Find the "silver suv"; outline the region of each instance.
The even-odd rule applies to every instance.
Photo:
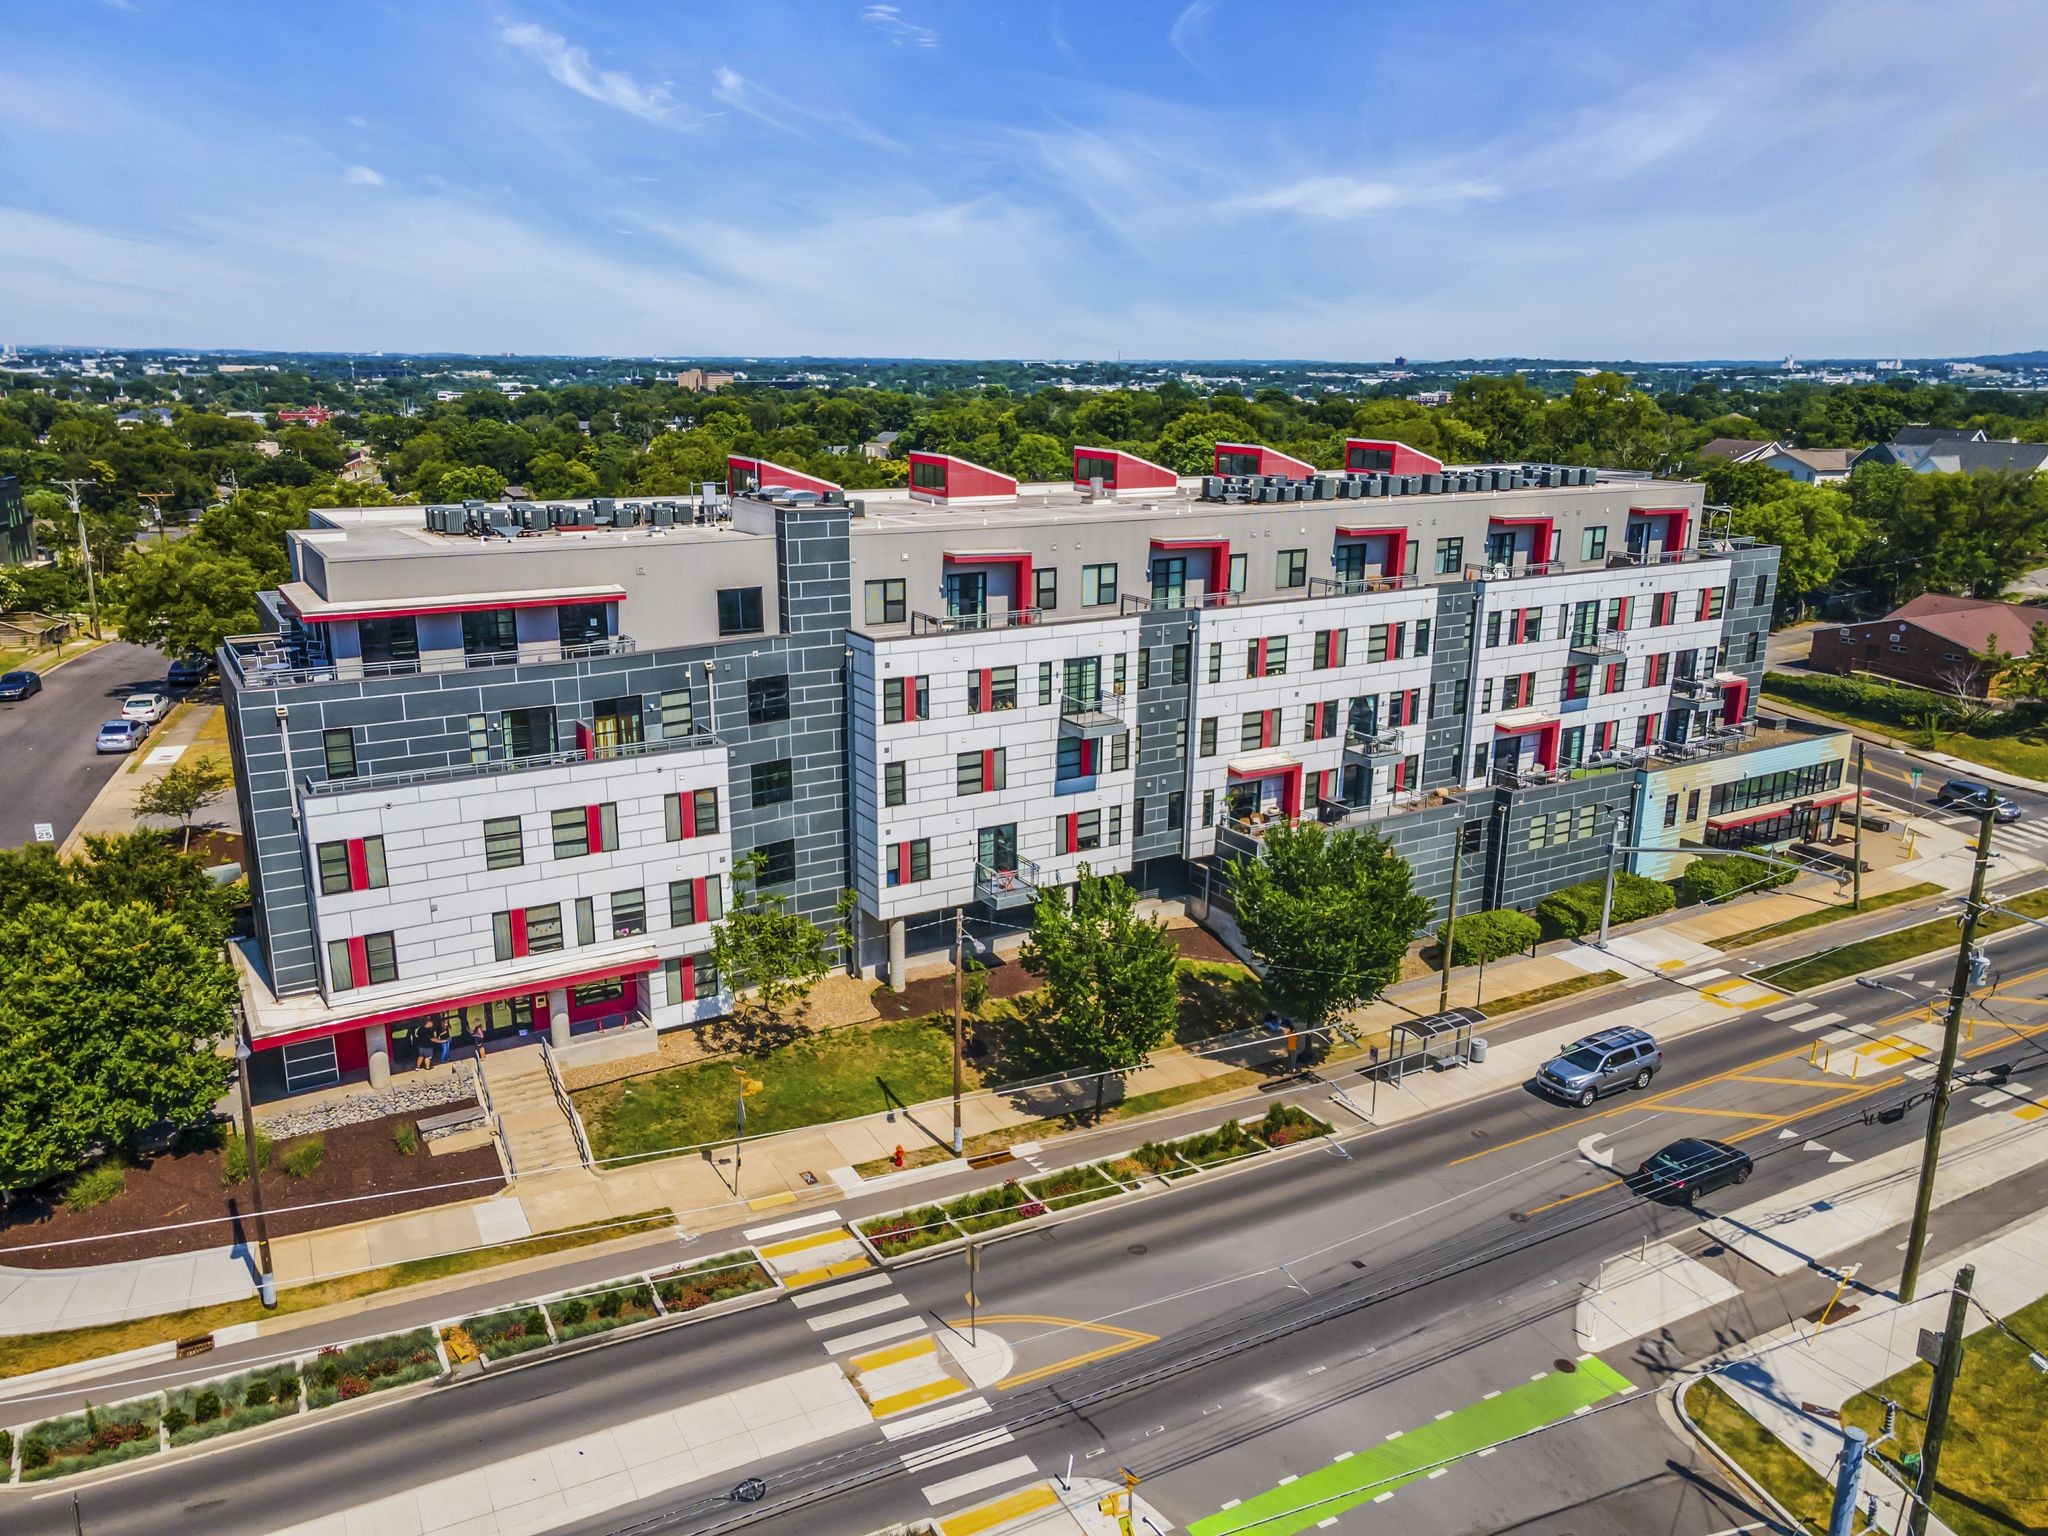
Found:
[[[1584,1107],[1592,1105],[1600,1095],[1625,1087],[1647,1088],[1661,1064],[1661,1050],[1649,1033],[1633,1027],[1616,1027],[1596,1032],[1572,1044],[1540,1069],[1535,1080],[1538,1088],[1551,1096]]]

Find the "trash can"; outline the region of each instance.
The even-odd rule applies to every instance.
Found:
[[[1485,1062],[1487,1051],[1487,1041],[1480,1037],[1473,1037],[1468,1042],[1468,1061],[1473,1064],[1479,1064]]]

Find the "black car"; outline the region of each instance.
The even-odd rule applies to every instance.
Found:
[[[0,701],[17,701],[26,699],[41,691],[42,683],[40,675],[36,672],[23,670],[0,674]]]
[[[1690,1205],[1699,1194],[1746,1182],[1753,1172],[1753,1161],[1747,1153],[1726,1143],[1706,1138],[1683,1138],[1670,1143],[1643,1162],[1630,1185],[1649,1198]]]

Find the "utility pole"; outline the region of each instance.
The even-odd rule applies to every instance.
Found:
[[[1865,757],[1865,745],[1859,737],[1855,744],[1855,802],[1856,811],[1852,871],[1853,890],[1852,899],[1852,911],[1860,911],[1863,862],[1862,858]]]
[[[1454,950],[1455,924],[1458,911],[1462,866],[1464,859],[1464,838],[1462,824],[1454,839],[1454,855],[1447,915],[1442,948],[1439,1002],[1439,1013],[1449,1011],[1448,997]]]
[[[964,1135],[962,1114],[964,1029],[962,996],[964,956],[964,909],[956,909],[954,926],[953,1021],[953,1152],[956,1158],[964,1158]]]
[[[250,1184],[257,1239],[259,1292],[263,1305],[268,1309],[277,1306],[277,1292],[261,1180],[261,1159],[253,1118],[252,1051],[240,1018],[236,1016],[236,1053],[241,1070],[239,1088],[242,1119],[242,1143]]]
[[[69,505],[75,519],[87,583],[92,632],[95,638],[100,638],[100,627],[97,607],[95,575],[79,496],[79,488],[95,482],[79,479],[53,482],[65,487],[69,494]]]
[[[1940,1356],[1932,1382],[1920,1464],[1907,1529],[1907,1536],[1924,1536],[1928,1523],[1954,1386],[1962,1364],[1964,1337],[1974,1277],[1974,1266],[1966,1265],[1958,1269],[1952,1289]]]
[[[1869,1438],[1867,1432],[1855,1426],[1845,1426],[1844,1442],[1837,1465],[1834,1499],[1829,1522],[1827,1536],[1853,1536],[1854,1521],[1861,1473]]]
[[[1975,931],[1984,903],[1995,809],[1989,806],[1981,812],[1981,826],[1970,895],[1961,920],[1961,930],[1940,1059],[1934,1083],[1911,1231],[1899,1291],[1901,1303],[1913,1301],[1925,1250],[1941,1143],[1959,1049],[1964,1006],[1968,995]]]
[[[1595,947],[1607,949],[1618,863],[1623,838],[1621,813],[1607,806],[1611,822],[1611,834],[1605,878],[1599,934]]]

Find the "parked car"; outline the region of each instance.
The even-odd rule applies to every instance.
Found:
[[[170,710],[171,702],[167,696],[159,692],[149,691],[129,695],[123,702],[122,717],[148,725],[153,725],[163,720]]]
[[[0,700],[11,701],[21,701],[41,691],[42,683],[39,673],[23,670],[0,674]]]
[[[1539,1070],[1535,1083],[1542,1092],[1582,1107],[1590,1106],[1600,1095],[1625,1087],[1647,1088],[1661,1064],[1661,1050],[1649,1033],[1635,1027],[1616,1027],[1596,1032],[1573,1043]]]
[[[125,718],[107,721],[100,729],[96,741],[96,752],[132,752],[141,744],[147,733],[147,725],[142,721]]]
[[[1699,1194],[1746,1182],[1753,1172],[1753,1161],[1747,1153],[1726,1143],[1706,1138],[1683,1138],[1669,1144],[1644,1161],[1630,1183],[1638,1192],[1652,1198],[1691,1205]]]
[[[198,686],[212,671],[213,663],[202,655],[177,658],[170,665],[167,677],[167,686],[172,689],[187,689]]]
[[[1935,803],[1941,807],[1980,811],[1987,808],[1995,808],[1995,820],[2006,823],[2020,819],[2023,811],[2013,800],[1995,793],[1988,785],[1975,781],[1957,779],[1946,782],[1935,796]]]

